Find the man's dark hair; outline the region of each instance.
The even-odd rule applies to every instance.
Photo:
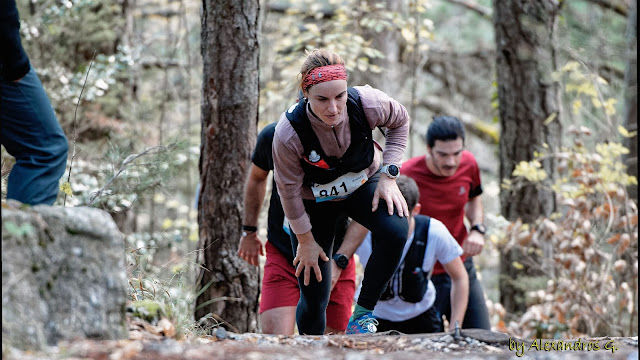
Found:
[[[409,177],[404,175],[400,175],[396,180],[396,184],[404,197],[407,203],[409,211],[412,211],[418,202],[420,193],[418,187],[416,183],[413,179]]]
[[[460,137],[464,145],[465,137],[465,131],[462,122],[457,117],[440,115],[434,117],[428,128],[426,136],[427,145],[432,148],[435,144],[436,140],[446,141],[450,140],[454,140]]]

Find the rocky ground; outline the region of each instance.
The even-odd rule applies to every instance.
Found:
[[[638,359],[638,338],[612,338],[580,339],[584,346],[584,350],[557,350],[559,340],[555,340],[555,348],[544,352],[545,342],[536,343],[509,338],[506,334],[474,329],[463,330],[458,338],[454,338],[453,334],[431,334],[407,335],[391,332],[368,335],[283,336],[248,333],[244,334],[230,333],[219,327],[212,336],[179,341],[152,330],[132,330],[128,340],[108,341],[84,340],[62,343],[43,352],[27,352],[3,348],[3,359],[29,360],[52,359],[141,360],[145,359],[172,360],[202,359],[247,360],[306,359],[310,360],[333,359],[355,360],[374,359],[398,360],[463,358],[471,359]],[[595,350],[596,342],[599,349]]]
[[[109,327],[96,321],[123,308],[127,284],[121,260],[122,243],[112,241],[120,238],[116,226],[107,222],[95,224],[97,217],[88,217],[85,209],[65,208],[64,213],[80,212],[42,226],[42,216],[60,217],[60,211],[42,208],[27,212],[18,212],[19,206],[7,209],[3,203],[3,272],[3,319],[2,360],[78,360],[82,359],[119,360],[245,359],[249,360],[302,359],[316,360],[329,359],[357,360],[374,358],[399,360],[464,358],[469,359],[593,359],[597,358],[638,359],[638,337],[582,339],[580,350],[558,349],[560,341],[522,341],[501,333],[481,330],[464,330],[459,334],[430,334],[408,335],[392,332],[371,335],[281,336],[248,333],[240,334],[229,332],[220,327],[213,328],[212,335],[197,337],[194,333],[205,334],[199,323],[197,330],[181,327],[182,336],[178,333],[167,312],[147,301],[134,302],[127,305],[127,319],[118,316],[112,319]],[[78,340],[61,342],[42,351],[15,350],[35,347],[58,338]],[[111,288],[118,290],[107,298],[100,288],[90,289],[100,283],[112,284]],[[113,229],[113,235],[98,236],[94,230]],[[122,340],[92,340],[76,336],[103,338],[129,337]],[[106,253],[112,254],[112,263],[98,262],[107,258]],[[91,247],[111,243],[111,249]],[[103,278],[109,269],[115,272],[110,278]],[[128,336],[123,330],[122,321],[128,324]],[[68,270],[88,268],[79,274]],[[41,334],[40,341],[32,341],[35,334]],[[47,337],[42,330],[52,329]],[[38,254],[38,259],[24,256]],[[102,219],[113,220],[105,213]],[[13,223],[13,230],[8,229],[8,223]],[[87,298],[87,294],[101,294]],[[84,241],[76,238],[86,235]],[[17,285],[34,285],[22,288]]]

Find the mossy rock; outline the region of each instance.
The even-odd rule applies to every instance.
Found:
[[[147,299],[145,300],[135,301],[131,303],[127,306],[127,312],[133,316],[139,318],[148,322],[152,324],[156,324],[163,317],[171,319],[173,314],[170,308],[163,303],[156,301]]]

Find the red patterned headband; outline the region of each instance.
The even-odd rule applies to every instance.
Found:
[[[326,66],[318,67],[310,71],[306,76],[303,82],[303,88],[305,91],[310,87],[323,82],[335,80],[347,80],[347,75],[346,68],[342,65],[328,65]]]

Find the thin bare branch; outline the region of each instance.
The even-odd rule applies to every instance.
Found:
[[[166,60],[154,59],[148,60],[150,59],[146,59],[139,62],[139,64],[143,69],[147,69],[154,68],[163,69],[180,67],[184,67],[187,65],[176,60]]]
[[[77,112],[82,96],[84,90],[88,79],[88,77],[94,61],[96,53],[96,51],[94,51],[82,88],[75,107],[73,125],[73,150],[68,173],[67,183],[70,183],[70,179],[73,163],[74,158],[80,151],[76,152],[77,135],[76,128]],[[67,194],[65,193],[63,201],[63,206],[66,206],[66,202]]]
[[[162,145],[158,145],[150,148],[145,149],[142,153],[129,155],[122,163],[119,169],[113,177],[101,188],[97,191],[92,193],[91,197],[89,201],[88,205],[92,205],[102,194],[120,174],[126,170],[127,166],[137,159],[151,153],[157,153],[168,150],[171,146]]]
[[[472,114],[459,110],[456,106],[437,96],[430,95],[422,97],[418,105],[426,108],[435,113],[441,114],[445,114],[450,116],[454,116],[461,120],[469,131],[475,134],[488,142],[496,144],[499,140],[490,134],[487,130],[491,129],[492,125],[481,125],[482,121],[478,119]]]
[[[161,9],[155,8],[153,9],[143,9],[135,11],[134,14],[137,17],[163,17],[168,18],[180,15],[180,11],[169,9]]]
[[[470,0],[447,0],[451,3],[459,5],[464,7],[475,12],[484,18],[492,21],[492,10],[489,8],[478,4],[474,1]]]
[[[267,6],[267,11],[273,13],[286,14],[292,11],[305,11],[302,9],[294,6],[283,4],[276,4],[270,1]],[[321,13],[324,18],[329,18],[335,16],[335,11],[331,8],[323,8],[317,11]]]
[[[629,11],[628,7],[624,2],[612,0],[586,0],[592,3],[596,4],[604,8],[612,11],[627,18]]]

